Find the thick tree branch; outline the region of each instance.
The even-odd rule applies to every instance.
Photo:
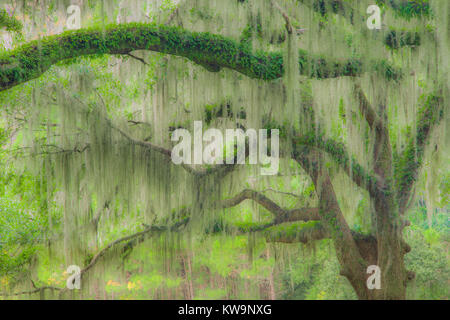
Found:
[[[316,208],[306,208],[288,209],[284,209],[264,195],[254,190],[246,189],[241,192],[235,196],[231,198],[227,199],[221,201],[219,206],[222,208],[228,208],[236,206],[246,200],[252,200],[256,202],[262,206],[270,212],[275,216],[274,223],[278,224],[286,222],[299,221],[304,221],[319,220],[318,209]]]
[[[429,140],[433,128],[443,119],[444,114],[443,105],[445,104],[441,95],[432,94],[427,97],[423,106],[419,111],[417,129],[415,136],[410,139],[406,148],[396,161],[395,166],[395,174],[397,185],[397,197],[399,204],[400,212],[403,213],[407,210],[409,200],[411,196],[414,184],[417,179],[418,174],[422,165],[426,146]]]
[[[333,140],[321,137],[314,132],[303,135],[298,135],[293,138],[295,157],[304,152],[309,153],[309,150],[300,147],[305,146],[322,151],[326,153],[346,172],[356,185],[368,191],[373,196],[378,195],[384,188],[383,182],[377,177],[369,173],[352,157],[348,153],[344,145]]]
[[[283,75],[283,54],[278,52],[264,53],[260,52],[254,53],[248,48],[231,39],[219,35],[191,32],[176,27],[162,26],[157,26],[153,24],[135,23],[111,25],[104,30],[100,28],[83,29],[65,32],[59,35],[48,36],[39,41],[32,41],[16,49],[3,54],[0,58],[0,91],[4,90],[38,77],[46,71],[54,64],[64,60],[86,55],[103,54],[114,54],[125,55],[136,50],[147,50],[184,57],[204,67],[210,71],[216,72],[223,68],[231,69],[253,78],[268,80],[273,80],[279,78]],[[400,74],[392,75],[392,71],[388,72],[382,68],[392,68],[384,63],[370,62],[366,65],[358,59],[338,60],[312,55],[301,49],[300,54],[300,73],[310,77],[323,78],[346,76],[356,76],[366,71],[384,73],[389,78],[397,78]]]
[[[127,53],[127,57],[128,56],[143,63],[143,64],[148,65],[148,63],[142,58],[136,56],[130,53]]]
[[[339,206],[334,189],[323,160],[323,155],[316,150],[307,149],[305,153],[296,154],[296,159],[299,163],[310,176],[314,184],[319,200],[319,214],[323,227],[333,241],[338,259],[342,268],[340,273],[347,277],[356,291],[359,297],[366,299],[369,295],[367,287],[365,286],[367,262],[363,257],[356,243],[354,236],[351,231]]]
[[[7,293],[1,293],[0,291],[0,296],[9,297],[14,296],[25,295],[29,295],[42,292],[43,291],[48,290],[52,290],[59,291],[63,290],[62,288],[50,286],[45,286],[41,287],[36,287],[35,289],[26,291],[17,292],[9,294]]]

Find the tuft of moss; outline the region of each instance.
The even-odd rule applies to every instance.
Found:
[[[10,16],[6,10],[2,9],[0,9],[0,28],[3,27],[7,28],[5,30],[19,32],[23,29],[22,23],[13,17]]]

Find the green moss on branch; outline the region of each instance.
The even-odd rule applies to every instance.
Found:
[[[402,211],[406,209],[414,183],[417,179],[418,173],[422,165],[426,146],[430,137],[432,129],[443,119],[444,111],[442,107],[443,103],[443,99],[440,95],[432,94],[427,96],[421,109],[419,110],[416,136],[411,138],[401,156],[395,159],[394,163],[395,175],[398,190],[397,195],[400,208]]]
[[[354,158],[349,155],[344,145],[343,144],[330,139],[325,138],[313,132],[312,133],[294,137],[293,141],[295,148],[299,146],[307,146],[312,148],[316,148],[328,154],[352,179],[358,186],[368,190],[371,195],[376,196],[382,189],[376,177],[367,172]]]
[[[297,242],[306,243],[317,240],[321,240],[326,238],[330,238],[330,236],[323,226],[320,221],[311,221],[303,223],[295,223],[283,225],[275,226],[268,229],[264,232],[265,237],[268,242],[295,243]]]
[[[103,30],[99,28],[91,28],[65,32],[59,35],[48,36],[39,41],[32,41],[14,50],[3,54],[0,58],[0,91],[4,90],[38,77],[57,62],[86,55],[103,54],[126,54],[136,50],[147,50],[184,57],[204,67],[210,71],[216,72],[223,68],[231,69],[241,73],[251,78],[267,80],[273,80],[279,78],[283,75],[283,55],[279,52],[253,52],[246,46],[229,38],[208,33],[189,32],[181,28],[140,23],[129,23],[131,24],[109,25]],[[356,76],[366,71],[381,72],[388,78],[397,78],[399,74],[386,63],[373,62],[368,66],[364,66],[362,62],[354,59],[338,60],[311,55],[304,51],[300,51],[300,74],[319,79],[344,76]]]

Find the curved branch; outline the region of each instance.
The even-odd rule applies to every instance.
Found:
[[[166,157],[167,161],[171,161],[172,157],[171,150],[165,148],[154,144],[150,142],[137,139],[133,137],[123,130],[114,124],[108,117],[100,115],[101,119],[112,129],[116,131],[123,137],[133,144],[153,151],[161,154]],[[180,165],[189,173],[199,178],[207,176],[214,174],[220,174],[225,175],[229,173],[235,169],[237,165],[233,164],[228,164],[218,165],[212,168],[205,168],[197,169],[190,165],[184,163]],[[76,97],[73,98],[80,103],[88,110],[89,109],[85,102]],[[100,94],[98,94],[105,108],[107,108],[102,97]]]
[[[267,243],[268,242],[291,243],[296,243],[300,242],[305,244],[314,241],[332,238],[329,232],[323,226],[321,221],[313,221],[308,223],[298,224],[293,224],[289,226],[281,227],[279,226],[270,228],[265,233]],[[378,255],[377,250],[377,241],[375,237],[371,235],[367,235],[351,231],[352,235],[354,239],[359,252],[364,259],[370,264],[376,264]]]
[[[231,198],[223,200],[219,203],[221,208],[228,208],[233,207],[241,203],[246,200],[252,200],[256,202],[262,206],[270,212],[275,216],[273,224],[280,224],[285,222],[302,221],[306,221],[319,220],[318,208],[299,208],[290,210],[281,208],[280,206],[268,198],[264,195],[256,191],[250,189],[246,189],[241,192],[235,196]]]
[[[116,54],[125,55],[136,50],[147,50],[184,57],[202,66],[211,72],[216,72],[223,68],[234,70],[252,78],[267,80],[273,80],[282,77],[284,71],[282,53],[276,52],[266,53],[262,52],[254,53],[248,48],[229,38],[208,33],[190,32],[177,27],[140,23],[127,23],[129,24],[110,25],[105,28],[91,28],[65,32],[59,35],[48,36],[39,41],[32,41],[16,49],[3,54],[0,58],[0,92],[40,76],[53,65],[61,61],[87,55],[102,54]],[[387,74],[383,68],[388,67],[383,63],[369,62],[370,66],[366,66],[358,59],[338,60],[312,55],[301,49],[300,54],[300,73],[307,76],[321,79],[325,78],[345,76],[356,76],[366,71],[386,73],[387,77],[394,78],[391,73]]]
[[[188,218],[181,220],[169,227],[165,226],[147,226],[143,231],[135,233],[131,235],[120,238],[110,243],[94,255],[90,262],[79,272],[81,277],[89,271],[100,259],[102,257],[111,249],[122,243],[130,241],[139,238],[143,237],[148,234],[152,232],[177,231],[188,223],[189,219]],[[60,296],[68,290],[67,287],[60,290]]]
[[[319,199],[319,213],[323,227],[327,232],[333,241],[337,256],[342,268],[341,274],[347,277],[357,292],[358,296],[363,297],[368,297],[367,287],[365,286],[367,261],[365,261],[356,243],[356,240],[339,206],[334,189],[323,160],[323,155],[316,150],[308,150],[304,153],[296,154],[295,158],[303,168],[310,176],[315,186],[316,192]]]
[[[344,145],[331,139],[327,139],[317,135],[314,131],[313,133],[294,137],[293,139],[295,152],[298,156],[301,151],[298,147],[302,145],[320,150],[328,154],[349,176],[358,186],[364,188],[373,196],[378,195],[380,191],[384,190],[384,183],[377,177],[369,173],[352,157],[348,153]]]

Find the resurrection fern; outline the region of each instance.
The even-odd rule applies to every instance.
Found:
[[[8,31],[20,32],[22,29],[22,24],[20,21],[13,17],[11,17],[5,9],[0,9],[0,28],[4,27]]]

